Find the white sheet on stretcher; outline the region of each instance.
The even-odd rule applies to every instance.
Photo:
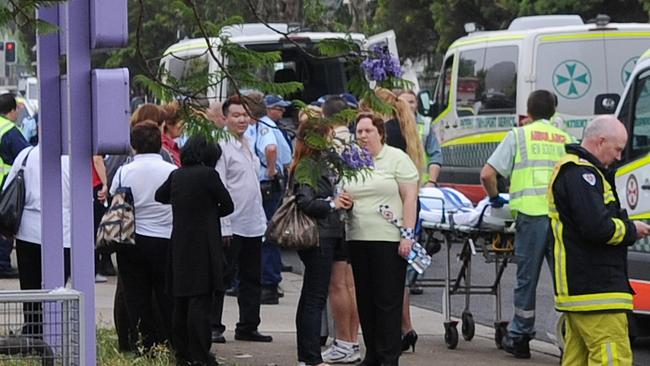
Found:
[[[482,200],[474,207],[469,199],[460,192],[451,188],[423,187],[420,191],[419,197],[421,203],[420,218],[425,221],[440,223],[449,223],[449,214],[452,213],[455,224],[473,227],[477,227],[480,219],[481,223],[480,228],[485,229],[498,231],[511,224],[513,220],[509,207],[507,204],[500,208],[496,208],[489,206],[489,200],[487,197]],[[509,194],[500,194],[504,199],[509,200]],[[444,222],[443,219],[443,204],[444,206]]]

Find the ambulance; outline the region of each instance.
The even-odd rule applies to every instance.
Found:
[[[613,112],[628,79],[639,57],[650,46],[650,24],[612,23],[607,16],[599,15],[593,23],[586,24],[578,15],[548,15],[516,18],[505,31],[472,31],[471,27],[465,27],[469,34],[455,41],[446,52],[436,87],[432,94],[426,90],[420,93],[420,114],[431,116],[442,147],[444,165],[439,181],[454,186],[476,202],[485,196],[479,180],[480,169],[508,131],[519,124],[526,116],[526,102],[529,94],[536,89],[551,90],[557,97],[557,112],[552,121],[577,138],[581,137],[583,128],[594,115]]]
[[[631,219],[650,220],[650,49],[637,60],[636,67],[631,71],[628,83],[616,111],[618,118],[625,124],[628,131],[629,140],[616,176],[617,192],[623,206],[628,212]],[[630,317],[630,333],[632,337],[650,335],[650,240],[646,238],[636,242],[634,246],[630,247],[628,254],[630,282],[636,293],[634,299],[634,316]]]
[[[257,51],[280,51],[281,60],[265,68],[252,70],[261,82],[284,82],[297,81],[303,83],[304,89],[291,95],[286,95],[285,99],[298,99],[308,104],[322,96],[347,92],[348,75],[346,57],[312,57],[318,54],[317,44],[327,39],[348,39],[357,44],[360,50],[369,49],[376,45],[387,46],[393,56],[398,57],[395,33],[391,30],[366,38],[363,34],[353,33],[311,32],[291,29],[287,24],[243,24],[224,28],[221,35],[228,38],[229,42]],[[208,52],[207,44],[205,38],[183,39],[165,50],[159,66],[164,70],[163,76],[169,75],[182,82],[198,75],[205,75],[207,82],[207,76],[220,70],[218,64]],[[223,100],[234,93],[234,88],[226,79],[214,84],[201,93],[208,100]],[[222,40],[215,35],[210,42],[219,61],[228,65],[228,61],[219,51]],[[241,92],[245,93],[251,86],[243,84],[239,86]]]

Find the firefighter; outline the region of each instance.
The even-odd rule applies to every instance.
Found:
[[[527,101],[528,116],[532,122],[510,131],[491,156],[481,172],[481,181],[490,198],[491,206],[502,207],[507,201],[498,194],[497,185],[497,174],[510,178],[510,208],[516,218],[515,253],[517,261],[517,284],[514,290],[514,316],[508,327],[508,331],[502,340],[503,349],[512,354],[517,358],[530,358],[529,341],[534,338],[536,288],[544,257],[552,268],[552,257],[546,192],[554,166],[565,153],[564,144],[570,142],[570,136],[550,123],[549,119],[555,114],[555,99],[553,94],[546,90],[538,90],[531,93]]]
[[[614,163],[619,160],[627,141],[627,132],[622,123],[612,116],[602,116],[591,121],[585,129],[581,144],[570,144],[566,146],[567,154],[555,167],[548,194],[550,219],[554,241],[554,258],[555,308],[566,313],[566,328],[565,343],[562,365],[632,365],[632,355],[628,334],[627,312],[633,309],[633,291],[628,282],[627,269],[627,246],[650,234],[650,226],[642,222],[629,220],[625,211],[621,208],[615,185]]]

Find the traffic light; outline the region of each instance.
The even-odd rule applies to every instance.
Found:
[[[9,41],[5,42],[5,63],[8,64],[15,64],[16,62],[16,43],[13,41]]]

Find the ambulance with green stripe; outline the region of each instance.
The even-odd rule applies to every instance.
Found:
[[[650,220],[650,49],[638,59],[636,66],[631,72],[628,82],[616,112],[617,116],[627,127],[629,138],[622,160],[618,169],[616,178],[617,192],[623,206],[628,212],[632,219]],[[650,240],[646,238],[637,242],[628,252],[629,272],[630,281],[636,293],[634,300],[634,315],[630,323],[632,335],[650,335]]]
[[[529,93],[540,88],[554,92],[558,99],[557,112],[552,121],[576,138],[580,138],[584,125],[597,114],[612,113],[638,58],[650,46],[650,24],[611,23],[606,15],[597,17],[595,23],[585,24],[578,15],[554,15],[516,18],[506,30],[472,32],[454,42],[445,54],[437,85],[433,93],[420,92],[420,113],[432,117],[442,149],[444,161],[440,182],[455,186],[475,202],[485,196],[479,180],[480,169],[508,131],[519,124],[526,116],[526,103]]]

